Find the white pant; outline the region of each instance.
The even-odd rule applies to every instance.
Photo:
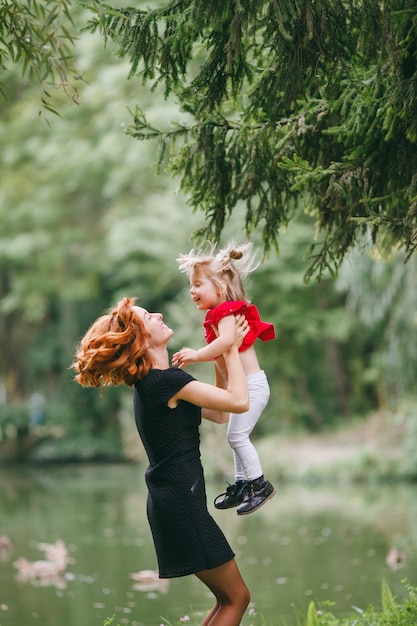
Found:
[[[250,407],[248,411],[242,414],[230,414],[227,432],[227,439],[234,453],[235,480],[252,480],[261,476],[263,472],[257,451],[251,442],[249,437],[267,404],[270,396],[270,388],[264,370],[247,376],[247,380],[249,395]]]

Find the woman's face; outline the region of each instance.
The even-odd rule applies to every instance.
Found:
[[[163,315],[160,313],[151,313],[139,306],[133,306],[134,311],[142,321],[146,331],[150,334],[149,343],[149,347],[154,346],[161,345],[167,342],[174,332],[163,322]]]

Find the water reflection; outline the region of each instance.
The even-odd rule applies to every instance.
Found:
[[[160,579],[156,570],[141,570],[143,571],[135,572],[131,573],[130,576],[135,582],[131,588],[137,591],[147,592],[152,591],[157,591],[161,593],[167,593],[170,583],[170,579]]]
[[[0,620],[1,626],[58,626],[102,626],[104,619],[116,615],[115,623],[133,626],[158,626],[166,621],[176,623],[181,617],[204,613],[211,605],[210,595],[193,576],[161,582],[156,576],[156,560],[145,512],[146,491],[141,466],[90,466],[2,469],[0,480]],[[252,594],[251,610],[262,616],[267,626],[295,625],[297,616],[304,615],[310,600],[334,602],[333,612],[340,617],[351,613],[351,607],[380,606],[381,580],[385,578],[395,594],[402,595],[404,578],[415,584],[417,580],[417,488],[412,486],[307,486],[283,485],[277,496],[252,516],[237,516],[234,510],[220,511],[210,508],[235,550],[239,566]],[[52,561],[51,546],[66,546],[65,568],[57,577],[24,576],[16,563],[34,563],[39,560]],[[207,480],[208,496],[211,501],[224,485]],[[242,624],[261,624],[249,612]]]

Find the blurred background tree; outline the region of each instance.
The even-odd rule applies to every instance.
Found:
[[[259,345],[259,354],[271,384],[271,400],[257,432],[258,436],[303,429],[320,431],[382,408],[395,407],[407,394],[414,398],[416,369],[415,259],[404,265],[404,249],[381,256],[375,240],[408,245],[405,236],[390,237],[390,219],[386,231],[367,220],[350,222],[349,206],[370,206],[358,199],[355,179],[340,187],[341,168],[351,150],[341,155],[330,178],[311,166],[316,154],[334,159],[334,113],[327,112],[326,128],[315,126],[298,134],[291,120],[284,131],[273,106],[268,117],[266,101],[256,112],[252,105],[240,112],[235,103],[254,102],[248,78],[244,77],[241,100],[232,94],[231,76],[227,80],[228,103],[212,103],[201,85],[194,95],[190,85],[167,95],[164,82],[151,88],[131,74],[131,63],[115,54],[110,41],[105,49],[101,37],[83,30],[89,15],[84,7],[71,6],[75,46],[73,63],[81,80],[76,102],[62,89],[51,90],[48,108],[61,116],[39,116],[39,85],[10,57],[0,80],[7,97],[1,100],[0,253],[0,458],[30,460],[85,460],[138,458],[138,446],[131,415],[131,392],[122,389],[108,390],[103,396],[72,383],[70,365],[75,344],[95,317],[122,295],[136,295],[149,310],[161,310],[176,331],[171,344],[172,351],[184,344],[202,346],[201,316],[190,300],[186,280],[178,271],[175,258],[193,246],[192,233],[244,240],[248,230],[261,255],[266,246],[279,244],[279,255],[267,255],[249,285],[249,295],[260,308],[263,318],[275,323],[278,341]],[[397,174],[384,170],[392,192],[388,203],[381,201],[380,216],[387,219],[397,197],[397,217],[412,223],[409,200],[401,202]],[[333,193],[318,256],[305,258],[320,222],[329,184]],[[293,117],[316,101],[317,93],[298,106],[295,98],[280,109]],[[311,152],[311,162],[299,179],[301,161],[287,155],[296,148]],[[414,165],[413,138],[406,139],[402,133],[400,142],[407,158],[408,176]],[[123,11],[107,18],[104,6],[101,20],[105,33],[117,34],[111,21],[124,15]],[[231,133],[217,124],[232,117],[238,131],[234,146],[228,143]],[[199,77],[199,61],[206,62],[205,50],[193,47],[198,53],[188,66]],[[217,187],[222,167],[231,186]],[[132,137],[156,137],[161,143],[132,141]],[[224,29],[231,15],[229,2],[224,4]],[[201,375],[212,381],[211,365],[201,368]],[[374,124],[375,144],[385,141]],[[182,177],[179,194],[171,172]],[[262,147],[272,160],[256,159]],[[305,283],[305,276],[319,275],[322,280]],[[347,112],[346,124],[356,116],[354,107]],[[151,129],[136,104],[151,118]],[[201,141],[210,143],[213,161]],[[339,191],[344,200],[331,205]],[[168,135],[154,129],[170,126]],[[408,411],[408,424],[417,418]],[[178,3],[181,10],[194,3]],[[245,195],[238,192],[245,179]],[[255,188],[247,187],[251,175]],[[170,144],[169,132],[178,142]],[[209,128],[203,124],[216,118]],[[267,45],[272,60],[276,55]]]

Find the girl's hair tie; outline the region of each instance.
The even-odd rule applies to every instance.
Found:
[[[240,250],[237,250],[233,248],[229,251],[229,259],[234,260],[238,260],[242,258],[243,254]]]

